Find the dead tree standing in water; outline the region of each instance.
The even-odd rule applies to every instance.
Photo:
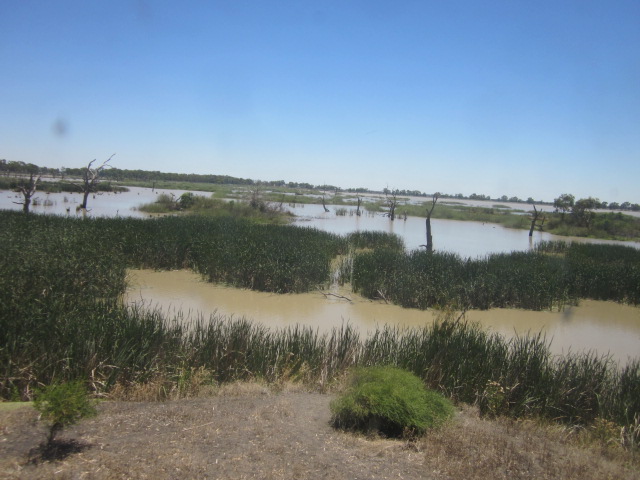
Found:
[[[398,193],[397,189],[390,192],[385,187],[385,194],[386,200],[389,210],[386,214],[390,219],[391,221],[395,221],[395,211],[398,205],[399,201],[397,197]]]
[[[325,198],[323,194],[322,199],[322,205],[325,213],[328,213],[330,210],[326,207]]]
[[[361,212],[360,208],[362,200],[362,199],[360,195],[357,195],[357,205],[356,216],[361,216]]]
[[[322,199],[322,205],[324,209],[324,212],[327,213],[330,211],[326,206],[325,199],[325,192],[323,192]]]
[[[441,193],[437,192],[433,194],[430,208],[427,209],[426,226],[426,239],[427,243],[425,246],[428,252],[433,252],[433,244],[431,224],[431,217],[435,207]]]
[[[535,205],[533,205],[534,211],[531,215],[532,215],[531,220],[530,230],[529,233],[529,237],[532,237],[534,229],[537,226],[541,231],[545,221],[545,216],[544,216],[542,211],[537,210]],[[538,226],[537,223],[539,221],[541,222]]]
[[[16,190],[23,194],[24,199],[23,202],[14,202],[14,203],[23,205],[23,213],[29,213],[30,206],[32,199],[36,192],[38,182],[40,181],[41,176],[34,177],[34,173],[31,173],[28,183],[26,185],[18,186]]]
[[[93,163],[97,160],[92,160],[83,171],[82,183],[79,185],[83,193],[83,200],[79,208],[86,210],[87,206],[87,202],[89,194],[96,191],[100,175],[103,170],[108,167],[108,163],[115,154],[114,154],[96,168],[92,168]]]

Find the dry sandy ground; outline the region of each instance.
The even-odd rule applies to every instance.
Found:
[[[235,394],[218,395],[213,397],[162,402],[103,402],[99,408],[99,415],[62,432],[61,439],[75,439],[76,451],[59,461],[38,461],[34,449],[44,438],[45,428],[37,422],[37,413],[30,406],[0,413],[0,478],[13,479],[251,479],[473,479],[562,478],[599,479],[640,478],[640,472],[624,465],[629,456],[582,447],[563,440],[563,435],[526,422],[490,421],[479,418],[472,408],[464,409],[450,425],[415,442],[366,437],[333,430],[330,425],[329,395],[289,391],[273,394],[260,386]]]

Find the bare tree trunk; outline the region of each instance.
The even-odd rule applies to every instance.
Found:
[[[437,192],[433,194],[431,207],[427,210],[426,225],[426,240],[427,242],[425,246],[428,252],[433,252],[433,242],[431,224],[431,217],[434,210],[437,202],[441,193]]]
[[[361,207],[361,202],[362,200],[360,196],[358,194],[357,199],[357,207],[356,214],[357,216],[361,216],[360,205]]]
[[[322,200],[322,205],[326,214],[327,213],[329,212],[329,209],[326,207],[324,194],[323,193]]]
[[[533,204],[534,212],[532,216],[530,228],[529,233],[529,237],[532,237],[533,233],[534,230],[537,224],[538,220],[542,220],[541,221],[540,229],[544,223],[545,219],[544,215],[541,218],[542,211],[537,211],[535,204],[534,206]]]
[[[433,241],[431,227],[431,217],[430,213],[429,213],[426,219],[426,248],[428,252],[432,252],[433,250]]]
[[[88,197],[90,192],[89,190],[85,190],[83,194],[83,200],[80,206],[81,209],[85,209],[85,211],[87,207]]]
[[[35,194],[37,189],[37,185],[40,180],[40,176],[34,178],[33,172],[30,175],[29,181],[27,185],[18,187],[18,191],[22,194],[24,199],[22,203],[24,213],[29,213],[31,204],[32,198]],[[17,204],[20,204],[20,202],[13,202]]]

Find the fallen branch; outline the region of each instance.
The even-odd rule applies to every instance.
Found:
[[[338,298],[344,299],[352,303],[353,303],[353,300],[345,296],[329,292],[324,292],[319,290],[319,292],[327,298],[328,296],[332,296]]]

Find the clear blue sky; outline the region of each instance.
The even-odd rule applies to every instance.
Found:
[[[255,179],[334,184],[341,187],[402,188],[433,192],[519,196],[548,201],[565,192],[611,201],[640,203],[640,1],[592,0],[302,1],[0,0],[0,158],[55,167],[75,167],[116,154],[111,163],[118,168],[224,174]]]

